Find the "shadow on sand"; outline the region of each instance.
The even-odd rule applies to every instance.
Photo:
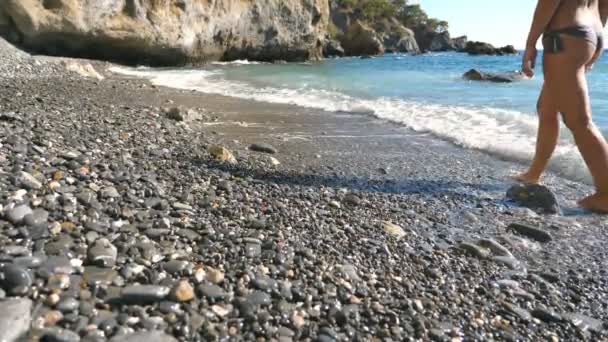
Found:
[[[447,196],[469,201],[478,201],[482,199],[475,193],[484,192],[502,192],[506,190],[505,185],[498,182],[492,184],[484,183],[474,183],[446,180],[420,179],[390,179],[385,176],[374,179],[366,177],[305,173],[294,171],[280,171],[252,168],[245,166],[222,163],[211,160],[196,160],[194,164],[204,165],[208,168],[228,173],[238,177],[245,178],[249,177],[255,181],[272,184],[311,187],[321,187],[346,188],[355,192],[372,192],[392,194],[417,194],[433,196]]]

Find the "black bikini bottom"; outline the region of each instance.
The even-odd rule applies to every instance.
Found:
[[[595,45],[597,49],[603,49],[603,34],[597,31],[593,28],[589,26],[573,26],[549,31],[544,33],[542,41],[545,53],[558,53],[564,50],[561,35],[566,35],[578,38],[584,39]]]

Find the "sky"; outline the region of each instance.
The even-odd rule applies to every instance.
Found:
[[[467,35],[470,40],[485,41],[497,46],[512,45],[520,49],[524,47],[537,1],[535,0],[418,0],[423,8],[430,16],[449,21],[450,32],[453,37]],[[411,0],[412,4],[417,0]]]

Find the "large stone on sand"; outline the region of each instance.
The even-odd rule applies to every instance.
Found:
[[[522,206],[526,207],[530,209],[550,214],[561,214],[561,208],[554,193],[550,189],[545,186],[536,184],[517,184],[510,188],[507,193],[507,198]]]

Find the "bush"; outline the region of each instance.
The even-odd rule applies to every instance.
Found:
[[[376,21],[388,18],[397,18],[404,26],[412,28],[424,29],[428,31],[434,31],[440,33],[447,31],[449,27],[447,21],[445,21],[429,17],[427,13],[422,9],[420,5],[409,5],[407,0],[333,0],[341,7],[357,12],[365,19],[371,21]]]

